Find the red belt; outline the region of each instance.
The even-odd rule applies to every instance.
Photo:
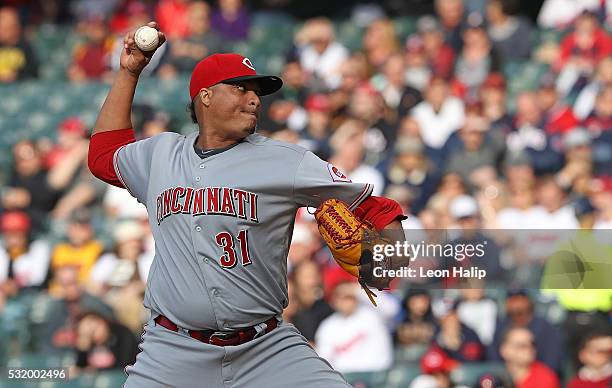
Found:
[[[218,346],[236,346],[250,341],[254,339],[258,333],[254,326],[244,329],[228,332],[222,332],[211,330],[186,330],[187,334],[191,337],[202,342]],[[174,332],[179,332],[179,327],[163,315],[159,315],[153,320],[158,324],[163,327]],[[268,333],[277,327],[278,323],[277,318],[273,317],[264,322],[265,326],[264,333]]]

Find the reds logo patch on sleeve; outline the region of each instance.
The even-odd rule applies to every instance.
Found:
[[[352,183],[352,181],[341,171],[335,166],[328,162],[327,167],[332,179],[335,182],[345,182]]]

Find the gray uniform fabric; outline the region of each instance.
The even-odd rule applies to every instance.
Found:
[[[155,242],[156,254],[148,277],[144,303],[152,312],[152,317],[163,314],[183,329],[233,330],[258,324],[273,316],[279,317],[287,304],[287,255],[297,209],[303,206],[317,207],[327,198],[338,198],[355,207],[371,194],[372,185],[352,183],[337,169],[301,147],[277,141],[255,134],[249,136],[236,146],[218,154],[202,159],[195,152],[193,146],[198,132],[186,135],[166,133],[121,147],[114,155],[115,172],[129,192],[146,206]],[[144,339],[143,351],[138,357],[126,387],[149,386],[144,379],[159,377],[158,386],[202,386],[202,378],[212,376],[206,386],[284,386],[333,387],[323,382],[328,378],[343,386],[347,385],[307,344],[292,326],[283,324],[270,333],[243,345],[223,348],[204,344],[157,326]],[[232,383],[224,383],[220,376],[214,377],[225,365],[236,374]],[[249,385],[241,380],[241,373],[261,382]],[[310,374],[322,377],[321,384],[305,379]],[[164,362],[152,362],[157,358],[179,364],[165,366]],[[189,379],[183,384],[174,384],[176,378]],[[299,366],[286,366],[287,360],[294,360]],[[270,363],[271,370],[261,369],[264,363]],[[238,348],[252,350],[240,352]]]

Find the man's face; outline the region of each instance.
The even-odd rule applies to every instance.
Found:
[[[258,118],[261,107],[261,102],[258,95],[259,91],[257,83],[253,81],[246,81],[233,84],[219,84],[215,85],[209,89],[207,101],[209,106],[206,109],[206,123],[211,125],[215,129],[220,130],[223,136],[234,139],[241,139],[255,132]]]
[[[527,367],[534,362],[536,354],[533,335],[531,333],[528,329],[517,329],[509,333],[508,337],[501,347],[501,354],[503,359],[507,362]]]
[[[520,326],[527,326],[531,320],[532,316],[532,307],[531,302],[527,296],[518,295],[507,299],[506,303],[506,307],[507,313],[510,319],[515,325]]]
[[[584,348],[580,351],[579,356],[581,362],[590,367],[595,368],[601,368],[607,364],[612,360],[612,337],[603,337],[596,338],[589,341]]]

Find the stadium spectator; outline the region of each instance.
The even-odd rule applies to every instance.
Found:
[[[438,321],[439,325],[434,335],[434,340],[433,345],[445,352],[451,359],[461,362],[473,362],[485,360],[485,350],[476,332],[461,322],[458,315],[456,303],[448,299],[439,299],[433,302],[432,307],[434,315]]]
[[[528,332],[532,342],[532,346],[535,353],[533,358],[546,365],[554,371],[560,371],[564,346],[564,339],[561,331],[543,318],[535,314],[533,302],[525,291],[513,291],[508,294],[505,302],[506,318],[497,322],[493,341],[488,349],[488,359],[493,360],[507,359],[502,350],[504,340],[508,340],[506,332],[512,328],[517,327],[525,328]]]
[[[550,74],[544,74],[539,81],[539,87],[536,93],[536,97],[541,111],[543,115],[542,129],[544,129],[547,135],[553,137],[567,132],[579,124],[579,120],[573,115],[572,107],[565,103],[560,97],[556,89],[554,75]]]
[[[558,378],[552,370],[544,364],[536,360],[536,353],[534,345],[534,337],[537,338],[530,330],[524,327],[510,327],[504,334],[501,344],[500,353],[505,363],[507,370],[511,376],[516,388],[560,388],[560,383]]]
[[[191,71],[200,59],[214,53],[223,51],[223,42],[221,37],[215,32],[210,30],[210,15],[211,11],[208,3],[201,1],[189,2],[187,15],[188,21],[188,32],[185,36],[173,39],[169,49],[170,51],[168,60],[163,67],[165,71],[169,71],[177,73],[186,73]]]
[[[29,216],[35,233],[42,230],[46,215],[55,207],[61,196],[61,188],[52,186],[48,172],[43,167],[42,157],[38,149],[31,140],[20,140],[12,148],[14,169],[7,183],[7,188],[2,195],[2,206],[8,210],[24,210]]]
[[[457,52],[462,48],[462,40],[461,38],[465,24],[464,4],[463,0],[437,0],[434,2],[436,14],[439,18],[445,37],[445,41]]]
[[[87,311],[95,311],[109,318],[113,317],[112,309],[101,300],[85,291],[79,282],[79,269],[74,266],[65,266],[55,269],[51,282],[57,286],[49,290],[50,301],[43,331],[43,350],[62,349],[73,349],[76,342],[78,321],[81,315]]]
[[[465,385],[456,385],[451,377],[452,372],[459,366],[459,363],[451,358],[442,350],[436,347],[432,347],[424,354],[420,361],[420,368],[423,374],[415,378],[409,388],[466,388]]]
[[[595,106],[596,97],[601,91],[607,87],[612,86],[612,57],[608,56],[599,62],[597,69],[590,81],[585,87],[581,89],[574,103],[574,114],[578,119],[583,120],[587,118],[592,113]]]
[[[129,365],[134,363],[138,352],[138,341],[135,335],[128,330],[125,326],[110,320],[106,317],[95,312],[86,312],[79,321],[77,327],[77,336],[75,345],[76,357],[76,372],[88,372],[116,368],[124,368]]]
[[[425,207],[428,200],[435,191],[440,180],[440,176],[435,167],[429,162],[424,154],[424,146],[419,138],[404,136],[395,143],[395,155],[393,160],[385,174],[387,180],[387,184],[402,185],[409,189],[411,197],[410,206],[410,211],[414,214],[418,214]]]
[[[436,324],[431,307],[431,297],[427,291],[422,289],[411,288],[408,291],[402,303],[403,311],[403,317],[402,321],[398,326],[395,332],[395,341],[397,345],[404,348],[415,347],[426,347],[431,343],[436,329]]]
[[[114,229],[113,237],[115,245],[113,251],[102,255],[91,271],[89,289],[91,293],[100,297],[113,308],[118,321],[133,331],[138,332],[147,318],[142,307],[142,299],[144,295],[145,285],[154,255],[145,249],[145,234],[141,224],[132,220],[127,220],[119,223]]]
[[[406,74],[407,70],[404,56],[398,53],[396,53],[387,60],[383,68],[382,75],[384,79],[378,87],[384,99],[387,106],[393,110],[398,117],[402,117],[408,114],[411,109],[418,103],[422,101],[422,97],[419,90],[407,84],[406,79]]]
[[[498,309],[495,301],[485,296],[484,289],[475,283],[474,288],[466,288],[461,290],[461,298],[457,304],[457,310],[460,321],[477,333],[484,346],[488,346],[492,342],[496,323]]]
[[[249,30],[251,25],[250,18],[250,14],[244,5],[242,0],[219,0],[218,4],[218,8],[213,11],[211,18],[211,24],[213,31],[215,31],[225,39],[232,41],[246,40],[248,38]]]
[[[155,20],[159,23],[159,27],[170,40],[181,39],[186,38],[190,32],[190,12],[195,11],[189,8],[193,0],[160,0],[157,5],[155,11]],[[200,14],[199,16],[204,16]]]
[[[392,21],[388,19],[380,19],[372,22],[367,28],[364,35],[362,43],[362,48],[365,53],[368,63],[370,67],[379,71],[383,69],[392,55],[398,52],[399,44]]]
[[[606,388],[612,385],[612,336],[608,333],[591,333],[584,338],[580,348],[578,356],[582,366],[576,375],[570,381],[567,386],[569,388]]]
[[[490,128],[488,122],[481,116],[474,114],[468,114],[462,127],[459,131],[459,136],[463,146],[462,149],[453,151],[449,156],[448,162],[448,168],[461,176],[463,180],[473,185],[476,183],[474,176],[484,169],[494,169],[503,151],[503,138],[492,139],[492,136],[487,136]],[[499,140],[496,145],[495,140]]]
[[[573,31],[564,38],[560,46],[561,50],[558,62],[554,64],[559,73],[558,88],[565,94],[569,94],[578,85],[583,85],[586,81],[594,72],[597,64],[612,53],[612,41],[610,36],[600,25],[595,15],[589,12],[584,12],[576,19]]]
[[[510,188],[509,193],[509,202],[507,206],[500,210],[497,214],[495,224],[501,229],[528,229],[533,227],[535,221],[534,217],[538,216],[538,210],[536,206],[535,190],[529,185],[516,185]]]
[[[352,372],[369,372],[385,370],[391,366],[393,359],[392,345],[390,336],[380,316],[367,306],[360,306],[357,295],[360,290],[357,282],[342,282],[335,287],[332,297],[332,305],[336,312],[321,322],[315,336],[315,342],[318,354],[329,362],[338,371],[343,373]]]
[[[11,7],[0,7],[0,84],[12,83],[21,80],[31,78],[36,78],[38,74],[38,66],[36,58],[30,45],[24,38],[22,31],[22,27],[17,10]]]
[[[90,211],[86,209],[77,209],[70,217],[66,232],[66,242],[62,242],[56,245],[53,250],[51,262],[51,270],[55,272],[58,268],[66,266],[72,266],[78,269],[79,284],[85,285],[89,279],[91,271],[103,250],[103,244],[95,238],[95,232],[91,224],[92,220],[92,216]],[[52,283],[51,287],[55,286]]]
[[[564,190],[569,192],[573,195],[588,195],[589,183],[592,177],[593,166],[592,155],[592,143],[591,138],[588,132],[581,128],[576,128],[566,133],[563,139],[563,144],[565,152],[565,166],[555,175],[555,179]]]
[[[479,101],[482,113],[486,119],[490,122],[490,132],[505,136],[512,130],[512,119],[507,110],[506,103],[507,98],[506,89],[506,81],[501,73],[494,73],[489,74],[481,85],[479,92]]]
[[[417,22],[417,32],[422,41],[422,45],[428,67],[431,71],[432,75],[448,79],[453,75],[453,68],[455,61],[455,51],[445,41],[444,34],[442,28],[436,19],[432,16],[422,16]]]
[[[293,323],[306,339],[312,343],[315,341],[315,335],[322,321],[331,315],[334,311],[324,299],[324,294],[322,285],[321,272],[316,262],[309,260],[300,263],[294,268],[293,275],[295,290],[295,295],[298,303],[297,308],[292,318]]]
[[[561,31],[571,26],[584,11],[603,13],[602,18],[605,20],[610,20],[610,15],[612,11],[609,7],[602,7],[602,0],[583,0],[579,1],[569,0],[544,0],[537,19],[538,25],[542,28],[553,28]]]
[[[593,227],[595,229],[612,229],[612,179],[608,178],[598,178],[592,180],[589,185],[590,191],[590,197],[597,211],[595,223]]]
[[[535,94],[531,92],[522,92],[516,98],[516,111],[514,119],[514,130],[507,136],[506,141],[507,150],[512,153],[517,153],[522,152],[526,153],[537,175],[554,172],[560,168],[562,163],[562,156],[558,151],[553,149],[550,139],[546,135],[542,128],[543,118],[543,113],[538,104],[537,98]]]
[[[493,47],[496,51],[500,58],[500,61],[504,62],[529,59],[533,46],[533,27],[531,23],[527,18],[520,16],[516,16],[518,1],[514,0],[493,0],[488,2],[486,10],[488,25],[488,34],[491,39]]]
[[[368,182],[374,185],[373,195],[380,195],[384,189],[384,180],[381,173],[374,168],[364,163],[365,146],[364,148],[365,129],[362,122],[355,120],[347,120],[339,127],[330,139],[330,143],[333,153],[329,160],[329,162],[341,170],[341,175],[346,174],[346,176],[338,178],[346,180],[349,179],[355,182]]]
[[[24,288],[40,288],[44,286],[47,279],[50,259],[50,248],[47,242],[42,239],[35,240],[32,235],[32,227],[30,219],[26,213],[19,211],[7,211],[0,216],[0,229],[4,241],[0,249],[0,292],[11,297]]]
[[[320,246],[316,240],[316,236],[312,234],[312,232],[306,222],[297,222],[294,226],[293,233],[288,255],[288,265],[287,269],[288,273],[291,273],[299,267],[302,263],[310,261],[312,259],[315,252]],[[298,282],[296,278],[296,287]]]
[[[307,115],[307,123],[302,135],[302,139],[299,144],[308,149],[324,159],[327,160],[330,156],[332,152],[329,145],[329,139],[331,132],[332,107],[328,96],[324,94],[311,94],[304,104]]]
[[[461,86],[466,88],[466,101],[475,100],[478,89],[485,80],[490,72],[500,71],[500,63],[496,50],[492,47],[491,42],[481,21],[468,24],[463,31],[462,37],[463,41],[462,48],[458,53],[455,65],[454,75],[461,84]]]
[[[109,80],[111,76],[109,62],[112,51],[113,43],[113,39],[109,32],[107,24],[104,19],[96,18],[83,21],[78,29],[85,40],[74,48],[72,56],[72,63],[67,70],[67,76],[69,80],[75,83],[79,83],[94,80]]]
[[[420,37],[412,36],[407,39],[406,41],[404,53],[405,65],[405,72],[404,76],[406,85],[420,92],[423,90],[428,83],[432,72],[427,62],[423,41]]]
[[[463,125],[464,117],[464,104],[460,99],[451,95],[448,83],[442,78],[433,76],[424,92],[424,100],[413,108],[411,114],[418,124],[421,131],[421,136],[425,144],[435,150],[440,150],[448,139],[451,134]]]
[[[332,23],[328,19],[320,17],[308,20],[295,37],[299,55],[299,60],[301,65],[306,72],[311,75],[310,86],[314,89],[323,88],[334,89],[340,86],[341,82],[340,67],[345,60],[349,57],[349,52],[342,44],[336,41]]]

